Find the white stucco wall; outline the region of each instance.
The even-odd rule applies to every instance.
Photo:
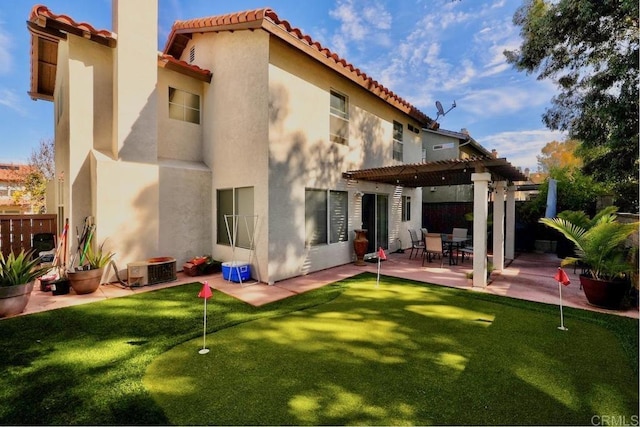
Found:
[[[203,162],[202,139],[202,131],[203,113],[202,105],[203,101],[203,86],[209,85],[173,71],[158,68],[158,89],[157,93],[158,105],[158,159],[171,159],[198,162]],[[168,90],[169,86],[184,91],[200,96],[201,106],[201,125],[169,118],[169,111]]]
[[[268,36],[266,32],[259,30],[198,34],[194,34],[193,40],[185,50],[187,55],[192,44],[196,46],[197,66],[214,71],[212,83],[204,86],[203,113],[203,161],[211,167],[211,237],[214,258],[224,261],[232,260],[248,262],[251,257],[253,277],[267,281],[269,205],[268,152],[267,142],[268,128]],[[252,257],[247,249],[237,248],[233,254],[231,246],[217,244],[216,190],[242,187],[254,187],[254,213],[259,218],[255,233],[255,251]]]
[[[403,189],[388,185],[368,183],[349,184],[341,175],[346,170],[397,164],[392,158],[392,141],[393,119],[404,124],[404,163],[419,162],[422,155],[422,144],[420,136],[406,129],[408,118],[378,98],[274,38],[270,45],[269,87],[270,93],[270,126],[269,130],[270,170],[269,202],[270,208],[269,235],[269,280],[274,281],[350,262],[354,259],[352,244],[354,236],[353,230],[361,227],[361,199],[355,196],[356,191],[389,195],[389,250],[395,250],[399,245],[398,240],[407,227],[420,228],[421,192],[411,189]],[[329,190],[349,191],[349,214],[348,233],[349,241],[315,246],[305,246],[305,188]],[[345,94],[349,100],[349,145],[342,145],[329,141],[329,109],[331,88]],[[412,221],[401,223],[400,198],[403,194],[412,196]]]

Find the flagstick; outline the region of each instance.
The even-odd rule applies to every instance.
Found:
[[[562,291],[561,293],[562,286],[561,282],[558,282],[559,289],[560,303],[561,327],[560,325],[558,328],[560,330],[566,331],[569,329],[565,327],[564,328],[563,319],[563,315],[562,296]]]
[[[199,349],[199,354],[206,354],[210,351],[206,347],[206,333],[207,313],[207,308],[206,310],[207,304],[207,298],[203,298],[204,300],[204,320],[203,341],[203,347],[200,351]]]

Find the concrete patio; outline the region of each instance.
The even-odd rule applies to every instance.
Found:
[[[381,263],[381,274],[396,277],[451,287],[556,305],[559,303],[558,283],[553,279],[561,260],[554,254],[544,253],[522,253],[501,272],[494,272],[491,277],[491,283],[485,288],[473,288],[465,274],[472,271],[472,262],[467,260],[459,265],[449,266],[446,261],[441,269],[440,262],[426,263],[423,268],[420,257],[409,259],[409,252],[388,254],[387,260]],[[50,292],[45,292],[35,289],[25,310],[21,315],[124,296],[190,283],[207,281],[211,287],[255,306],[259,306],[320,287],[352,276],[365,271],[376,273],[377,263],[366,263],[365,267],[349,264],[324,270],[282,281],[270,286],[266,284],[253,281],[241,284],[225,281],[220,273],[206,276],[191,277],[179,272],[176,281],[155,285],[133,288],[124,288],[118,283],[104,284],[93,294],[77,295],[72,291],[68,294],[55,296]],[[571,280],[571,284],[562,288],[563,306],[631,317],[639,319],[639,309],[630,309],[623,311],[614,311],[595,307],[589,304],[580,288],[578,274],[574,273],[572,268],[564,268]]]

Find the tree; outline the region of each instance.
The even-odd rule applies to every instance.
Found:
[[[576,157],[575,153],[580,144],[578,140],[569,139],[563,142],[553,141],[546,144],[541,151],[541,155],[537,156],[537,159],[539,167],[542,172],[549,172],[554,168],[558,168],[565,167],[573,169],[581,167],[582,165],[580,158]]]
[[[553,79],[558,85],[560,93],[551,99],[552,105],[543,116],[543,120],[549,129],[566,131],[570,138],[582,141],[578,154],[584,160],[583,171],[599,182],[612,184],[618,206],[623,210],[638,211],[638,145],[639,89],[638,85],[639,47],[638,21],[639,7],[637,0],[527,0],[515,13],[513,23],[519,27],[523,42],[518,50],[504,52],[508,61],[518,69],[529,73],[538,72],[538,79]]]
[[[17,191],[13,193],[13,198],[16,203],[26,203],[30,205],[33,212],[40,213],[44,213],[46,209],[45,203],[47,183],[54,178],[54,144],[53,140],[41,140],[38,148],[32,151],[29,161],[29,166],[20,178],[23,190]]]

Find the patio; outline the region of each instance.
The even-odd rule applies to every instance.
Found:
[[[560,262],[555,254],[545,253],[524,253],[519,255],[500,273],[494,272],[491,277],[491,283],[485,288],[473,288],[466,276],[472,269],[472,262],[468,260],[458,265],[449,265],[446,261],[441,269],[439,262],[427,263],[422,268],[422,261],[420,257],[409,259],[408,251],[404,253],[391,253],[387,255],[387,260],[381,263],[381,274],[400,278],[532,301],[557,305],[559,301],[558,294],[558,283],[553,279]],[[373,273],[377,272],[377,263],[366,263],[366,266],[345,265],[278,282],[271,286],[263,283],[246,283],[242,285],[224,280],[220,273],[207,276],[191,277],[179,272],[177,281],[136,288],[123,288],[118,284],[103,285],[94,294],[76,295],[72,292],[66,295],[54,296],[49,292],[45,292],[35,289],[25,310],[21,315],[134,294],[198,281],[202,282],[206,280],[212,288],[256,306],[262,305],[308,291],[366,271]],[[639,310],[612,311],[589,305],[583,292],[580,288],[578,274],[574,273],[572,268],[564,268],[572,283],[562,288],[563,306],[619,315],[639,319]]]

